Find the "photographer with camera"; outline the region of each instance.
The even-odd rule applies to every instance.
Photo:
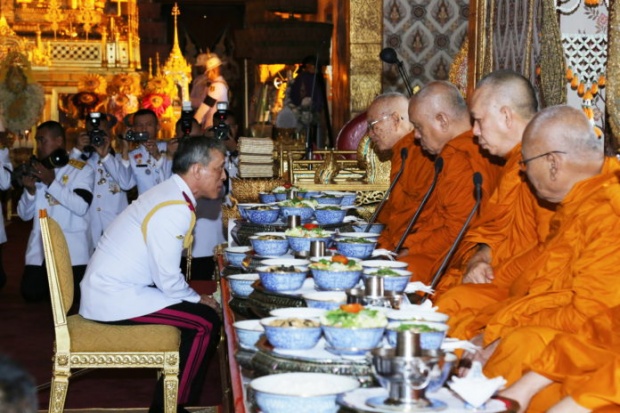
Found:
[[[131,171],[137,184],[138,194],[142,194],[154,186],[164,181],[170,177],[172,173],[171,171],[172,161],[165,155],[167,151],[167,144],[164,142],[157,142],[157,136],[160,128],[157,116],[152,110],[146,109],[141,109],[133,115],[133,120],[130,128],[125,135],[124,139],[130,142],[139,143],[138,147],[130,152],[128,150],[128,146],[123,146],[122,153],[122,160],[123,166]]]
[[[207,82],[206,93],[204,83],[195,81],[192,90],[192,104],[195,105],[195,96],[202,96],[202,93],[205,93],[205,97],[196,109],[195,117],[202,126],[204,130],[209,130],[213,125],[213,117],[217,109],[216,104],[220,102],[229,102],[229,87],[223,76],[221,75],[220,70],[222,63],[220,59],[217,55],[212,53],[205,59],[199,59],[204,55],[199,55],[198,62],[204,62],[206,73]]]
[[[94,197],[89,211],[90,221],[90,232],[93,248],[96,246],[104,230],[116,216],[128,206],[127,191],[137,184],[131,171],[123,166],[120,155],[115,153],[111,145],[112,129],[116,123],[116,118],[107,114],[95,112],[88,115],[86,125],[86,130],[79,134],[76,144],[71,153],[72,158],[85,160],[95,171],[94,190]]]
[[[25,188],[17,206],[18,216],[25,221],[33,220],[40,209],[47,209],[49,216],[59,223],[66,238],[70,254],[74,278],[74,311],[79,303],[79,285],[90,257],[91,247],[89,228],[88,210],[93,198],[94,170],[84,162],[76,159],[70,159],[65,149],[65,131],[59,122],[47,121],[37,127],[35,138],[36,142],[36,159],[32,160],[18,182]],[[24,271],[21,283],[21,292],[26,301],[40,301],[49,297],[47,274],[44,264],[44,255],[39,220],[35,219],[27,245]]]

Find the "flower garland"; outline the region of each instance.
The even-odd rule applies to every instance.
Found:
[[[566,80],[570,83],[571,89],[576,90],[578,95],[582,100],[582,110],[588,118],[593,126],[596,134],[600,138],[603,134],[602,130],[594,124],[595,114],[593,101],[598,94],[600,89],[605,87],[606,83],[606,77],[604,74],[600,74],[597,81],[593,81],[589,86],[579,79],[579,76],[576,75],[571,68],[566,68]]]

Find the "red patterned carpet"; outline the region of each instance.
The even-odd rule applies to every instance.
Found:
[[[39,387],[39,408],[45,410],[48,406],[49,390],[47,385],[51,378],[53,339],[53,324],[50,303],[26,303],[19,294],[19,285],[24,263],[24,252],[31,224],[23,222],[16,216],[7,227],[8,241],[3,247],[3,260],[8,279],[7,284],[0,293],[0,313],[2,317],[2,325],[0,329],[0,352],[7,354],[20,363],[33,375]],[[94,408],[148,408],[156,379],[156,372],[152,369],[103,369],[90,371],[83,375],[71,379],[65,408],[70,409],[88,409],[83,411],[90,411]],[[217,362],[213,362],[210,366],[201,401],[201,406],[214,406],[220,403],[222,394]]]

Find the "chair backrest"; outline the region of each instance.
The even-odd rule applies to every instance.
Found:
[[[335,147],[339,150],[357,150],[360,142],[364,136],[366,136],[368,127],[367,122],[367,113],[364,111],[347,122],[340,131],[336,139],[336,143]],[[349,159],[355,159],[357,155],[351,154],[353,155],[345,155]]]
[[[66,315],[68,310],[71,306],[73,299],[73,275],[70,255],[67,243],[61,228],[57,222],[47,216],[47,211],[43,209],[39,211],[39,217],[44,251],[53,313],[55,326],[66,325]]]

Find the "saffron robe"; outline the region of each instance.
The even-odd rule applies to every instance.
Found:
[[[544,240],[548,232],[549,221],[554,211],[549,206],[540,203],[530,188],[525,176],[520,170],[519,162],[521,158],[521,146],[519,142],[506,156],[506,163],[501,172],[498,186],[485,205],[484,212],[473,223],[460,244],[450,265],[437,288],[434,297],[436,298],[449,289],[461,283],[469,260],[477,250],[478,244],[487,244],[491,250],[491,267],[496,268],[503,262],[531,248]],[[453,309],[442,309],[442,311],[454,312]]]
[[[396,184],[379,214],[377,221],[386,225],[378,240],[378,248],[393,250],[400,240],[411,218],[417,209],[432,180],[434,172],[434,164],[430,157],[423,151],[419,144],[414,138],[413,131],[399,140],[392,149],[391,172],[391,182],[395,178],[402,164],[401,153],[401,148],[407,148],[408,152],[405,168],[399,180]]]
[[[480,147],[474,142],[473,132],[468,131],[455,137],[446,144],[439,155],[444,158],[444,166],[434,191],[411,232],[407,237],[403,247],[408,249],[408,254],[398,259],[409,264],[408,268],[413,274],[411,279],[429,284],[434,274],[433,270],[443,259],[453,243],[476,202],[472,176],[476,172],[482,173],[482,199],[488,198],[495,188],[501,167],[483,154]]]

